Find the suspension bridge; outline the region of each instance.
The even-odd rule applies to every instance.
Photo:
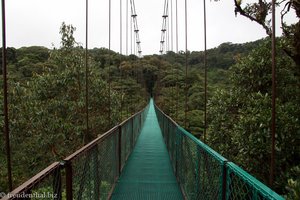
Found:
[[[170,199],[221,199],[234,200],[247,199],[251,200],[258,199],[284,199],[239,167],[226,159],[179,126],[173,120],[157,107],[151,99],[147,107],[111,130],[102,135],[60,162],[54,163],[4,197],[2,200],[15,199],[43,199],[41,195],[52,195],[43,197],[47,199],[122,199],[160,199],[165,200]]]
[[[147,107],[94,140],[61,161],[55,162],[5,196],[1,200],[16,199],[132,199],[224,199],[228,200],[239,199],[283,199],[283,198],[242,169],[219,154],[181,127],[172,119],[156,106],[154,100],[150,99]],[[4,104],[6,146],[8,157],[8,171],[10,171],[10,159],[7,99],[7,87],[5,17],[5,1],[2,0],[3,54]],[[163,22],[161,32],[160,49],[160,54],[173,49],[173,34],[169,35],[169,1],[165,0],[163,16]],[[133,53],[142,56],[137,16],[134,0],[130,0],[131,10],[131,17],[134,36],[131,40],[134,48]],[[86,0],[86,60],[85,65],[88,72],[88,0]],[[88,106],[86,106],[86,125],[89,131],[89,121]],[[207,101],[206,93],[207,83],[205,72],[205,106]],[[111,23],[109,23],[109,49],[111,38]],[[88,105],[89,97],[86,91],[86,105]],[[86,77],[86,90],[88,91],[88,77]],[[206,51],[206,32],[205,35],[205,53]],[[111,21],[111,13],[109,13],[109,22]],[[11,182],[11,174],[9,173],[9,182]],[[111,5],[109,0],[109,10],[111,10]],[[119,50],[122,51],[122,43]]]

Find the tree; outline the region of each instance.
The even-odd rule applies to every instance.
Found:
[[[281,11],[281,26],[283,33],[284,39],[281,47],[289,57],[291,57],[296,64],[298,68],[297,72],[300,76],[300,0],[283,0],[276,3],[277,6],[281,6],[283,8]],[[271,5],[272,5],[271,1],[263,0],[257,0],[257,2],[244,4],[242,0],[234,0],[235,6],[235,13],[243,16],[251,20],[256,22],[264,28],[268,36],[271,36],[272,34],[271,20],[269,20],[269,15],[271,12]],[[291,24],[286,24],[285,17],[288,13],[292,13],[294,11],[298,19],[298,22]],[[217,0],[215,1],[221,1]]]
[[[259,179],[266,183],[268,182],[269,169],[265,163],[269,163],[270,147],[270,115],[271,99],[270,95],[271,91],[271,62],[270,41],[266,40],[261,46],[251,52],[248,56],[239,59],[238,63],[230,68],[232,87],[227,90],[218,90],[209,102],[209,124],[208,143],[215,149],[226,157],[240,165]],[[278,118],[277,123],[276,148],[276,178],[274,188],[279,194],[286,194],[285,185],[286,187],[289,179],[296,180],[296,176],[291,173],[294,168],[300,165],[300,154],[298,141],[300,140],[299,123],[300,109],[299,84],[299,80],[295,73],[297,69],[292,60],[281,51],[277,53],[278,73],[278,87],[277,108],[277,114]]]

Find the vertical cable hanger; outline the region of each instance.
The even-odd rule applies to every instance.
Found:
[[[170,39],[170,51],[174,52],[173,51],[173,0],[169,0],[171,1],[170,4],[170,19],[171,17],[170,21],[171,23],[169,28],[169,32],[171,36]],[[173,98],[171,102],[173,103],[171,105],[172,113],[175,111],[176,113],[176,107],[174,103],[175,100],[176,102],[175,93],[175,87],[172,83],[172,87],[171,90],[172,96]],[[174,79],[175,82],[176,77],[175,74],[174,64],[172,67],[172,76]],[[174,81],[175,84],[176,86],[176,84]]]
[[[6,148],[7,164],[7,171],[9,191],[12,191],[13,187],[12,181],[12,177],[11,156],[10,142],[9,131],[9,127],[8,98],[7,74],[7,59],[6,38],[6,25],[5,4],[5,0],[2,0],[2,59],[3,87],[3,100],[4,108],[3,106],[4,114],[4,126],[5,144]]]
[[[130,33],[131,35],[131,54],[133,54],[133,19],[134,18],[130,17],[130,19],[131,25],[130,23],[131,29]],[[131,11],[131,15],[132,17],[132,9]]]
[[[185,56],[186,54],[185,61],[185,114],[184,123],[186,130],[187,128],[187,115],[188,107],[187,103],[188,99],[188,82],[187,78],[188,72],[188,44],[187,27],[187,0],[185,0]]]
[[[171,0],[171,51],[173,51],[173,0]]]
[[[128,13],[129,13],[128,6],[128,2],[129,4],[128,0],[126,0],[126,54],[128,57],[128,16],[129,18]]]
[[[136,37],[135,36],[133,37],[133,48],[134,48],[134,55],[136,55]],[[134,33],[137,33],[135,32],[136,30],[134,30]],[[134,34],[135,35],[135,34]]]
[[[167,29],[166,34],[166,51],[169,51],[170,49],[170,35],[169,20],[170,22],[169,17],[169,0],[167,0],[167,5],[166,12],[167,16],[166,21],[166,28],[167,26],[166,31]]]
[[[122,38],[122,24],[123,26],[122,21],[122,0],[120,0],[120,54],[122,54],[122,41],[123,43]]]
[[[86,136],[90,135],[89,134],[89,101],[89,84],[88,77],[89,73],[88,58],[88,0],[86,0],[86,25],[85,30],[86,28],[86,33],[85,44],[86,42],[85,51],[85,62],[86,74],[85,78],[86,86],[86,107],[85,105],[86,113]],[[84,143],[86,143],[87,142],[86,137]]]
[[[177,93],[176,108],[176,118],[178,121],[178,110],[179,110],[178,106],[179,102],[178,103],[179,99],[179,88],[178,84],[179,78],[179,69],[177,69],[176,85]],[[176,52],[178,55],[178,0],[176,0],[176,21],[175,19],[176,23]]]
[[[108,86],[109,84],[108,91],[109,95],[108,102],[108,113],[109,127],[111,127],[111,82],[110,78],[111,79],[110,75],[111,67],[111,0],[109,0],[109,60],[108,65],[109,63],[108,70]]]
[[[275,27],[276,13],[275,14],[276,8],[276,1],[272,0],[272,119],[271,138],[271,156],[270,171],[269,184],[272,188],[274,181],[275,161],[275,143],[276,125],[276,77],[276,31]]]
[[[204,105],[204,135],[203,139],[205,143],[206,140],[207,128],[207,24],[206,7],[206,0],[202,1],[204,2],[204,78],[205,76],[204,85]]]
[[[122,22],[123,24],[122,7],[122,0],[120,0],[120,55],[122,55],[122,47],[123,39],[122,41],[123,37],[123,32],[122,30],[123,26]],[[120,117],[120,121],[122,121],[122,94],[120,97],[121,106],[120,104],[120,113],[119,111],[120,116],[118,117]],[[120,67],[119,68],[119,69],[121,73],[120,72],[121,76],[120,78],[122,81],[122,73]],[[123,88],[120,90],[122,91],[121,94],[123,93]],[[120,58],[122,62],[122,57],[120,57]]]
[[[178,53],[178,0],[176,0],[176,53]]]

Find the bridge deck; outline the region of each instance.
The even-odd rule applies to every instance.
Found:
[[[167,150],[165,145],[163,139],[154,108],[153,101],[151,100],[148,114],[140,135],[137,141],[136,145],[125,166],[112,195],[112,200],[120,199],[124,200],[128,199],[132,200],[137,199],[153,199],[157,200],[161,199],[168,200],[168,199],[172,200],[183,199],[180,189],[173,172]]]

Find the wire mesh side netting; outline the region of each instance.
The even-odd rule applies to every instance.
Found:
[[[231,200],[236,200],[240,199],[251,200],[253,199],[258,200],[283,200],[283,198],[266,186],[249,174],[239,167],[230,161],[227,165],[226,194],[226,199]]]
[[[121,148],[121,167],[123,168],[129,156],[132,144],[132,131],[133,133],[132,124],[132,117],[131,119],[124,123],[121,128],[121,135],[122,139]]]
[[[61,162],[56,162],[51,165],[4,197],[0,200],[17,199],[89,199],[108,199],[111,194],[121,170],[133,149],[141,130],[149,108],[149,104],[145,109],[127,120],[120,125],[113,128],[109,131],[97,138],[68,157]],[[1,197],[3,196],[1,192]]]
[[[138,113],[110,131],[104,134],[102,138],[95,142],[89,147],[85,149],[75,156],[70,160],[72,167],[72,199],[105,199],[109,198],[113,190],[118,177],[119,177],[121,171],[133,149],[141,129],[147,110],[147,106],[144,110]]]
[[[106,199],[112,189],[118,174],[118,136],[119,130],[115,129],[111,134],[104,139],[100,141],[87,151],[83,152],[80,156],[78,156],[72,160],[72,168],[73,172],[72,177],[72,181],[73,195],[74,199],[100,199]]]
[[[167,146],[172,164],[174,170],[176,170],[176,134],[171,134],[176,132],[177,126],[173,123],[169,123],[169,128],[168,126],[169,132],[170,134],[168,135]]]
[[[180,183],[181,184],[187,198],[188,199],[222,199],[222,194],[224,170],[225,159],[218,155],[215,155],[212,149],[207,146],[194,138],[192,138],[190,134],[183,129],[179,127],[178,128],[176,133],[177,137],[177,172]]]
[[[196,138],[190,133],[179,126],[169,117],[165,114],[157,107],[155,107],[157,115],[162,132],[171,160],[173,168],[185,198],[191,200],[199,200],[203,199],[208,200],[213,199],[240,200],[238,199],[253,200],[282,200],[283,198],[233,163],[228,161],[208,146]]]
[[[66,192],[62,185],[62,178],[63,174],[62,170],[62,166],[59,162],[55,162],[20,186],[13,191],[9,193],[0,200],[14,199],[18,200],[25,199],[44,199],[48,200],[57,199],[61,199],[65,198]]]
[[[149,105],[145,107],[145,108],[142,112],[138,113],[126,121],[121,125],[121,168],[123,168],[127,160],[135,145],[140,133],[147,115],[149,107]]]

